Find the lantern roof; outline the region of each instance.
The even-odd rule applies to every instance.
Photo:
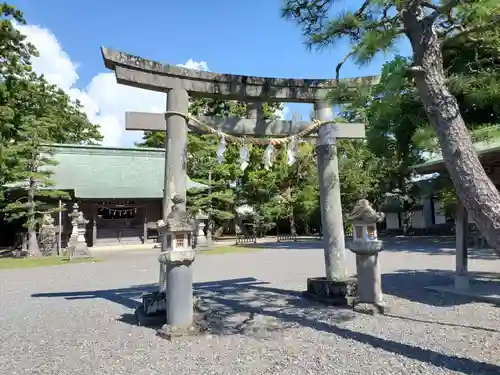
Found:
[[[366,224],[373,224],[379,222],[383,220],[386,214],[380,212],[376,212],[371,206],[368,200],[364,199],[360,199],[356,204],[351,213],[347,217],[348,222],[360,222]]]
[[[196,228],[196,223],[194,219],[190,217],[186,211],[185,200],[179,195],[175,195],[172,199],[173,205],[172,210],[166,219],[165,230],[171,232],[193,232]]]

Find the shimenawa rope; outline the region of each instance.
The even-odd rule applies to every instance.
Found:
[[[181,116],[195,124],[195,126],[204,130],[211,134],[215,134],[231,142],[243,144],[248,143],[258,145],[266,145],[270,144],[275,145],[282,145],[287,143],[293,139],[301,138],[313,132],[323,125],[331,123],[335,123],[335,120],[320,121],[314,118],[308,127],[297,133],[286,137],[272,138],[239,137],[219,131],[204,123],[190,114],[177,111],[166,111],[164,115],[177,115]]]

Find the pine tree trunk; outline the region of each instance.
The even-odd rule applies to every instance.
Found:
[[[289,219],[290,233],[292,236],[296,234],[296,227],[295,218],[292,209],[292,213],[289,216],[288,221]]]
[[[30,256],[33,257],[40,257],[43,255],[42,254],[39,247],[36,230],[29,230],[28,233],[28,251]]]
[[[441,44],[433,26],[433,20],[422,18],[418,11],[417,1],[409,8],[402,12],[404,25],[412,46],[415,69],[414,74],[417,91],[437,135],[439,142],[444,163],[447,168],[459,199],[463,202],[469,214],[477,225],[481,233],[500,256],[500,194],[485,172],[474,149],[470,135],[460,112],[457,100],[447,88],[443,64]]]
[[[41,257],[42,255],[38,243],[36,229],[35,225],[36,221],[35,204],[35,194],[36,182],[32,179],[30,179],[28,194],[28,210],[27,214],[28,246],[28,251],[30,256],[35,257]]]
[[[412,207],[407,207],[403,212],[403,233],[406,237],[407,236],[410,234],[410,230],[412,227],[412,220],[413,214]]]

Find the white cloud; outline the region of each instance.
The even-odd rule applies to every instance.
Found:
[[[284,120],[289,113],[289,109],[288,106],[284,105],[281,111],[279,111],[278,116],[278,118]]]
[[[35,45],[39,52],[40,56],[33,59],[33,66],[36,72],[44,75],[49,82],[57,85],[67,92],[70,97],[80,101],[86,114],[92,122],[100,125],[100,130],[104,137],[103,145],[114,146],[131,146],[142,137],[142,132],[125,131],[124,117],[126,111],[160,112],[165,110],[166,95],[161,93],[149,91],[117,84],[114,72],[99,72],[83,90],[75,86],[79,79],[78,70],[79,64],[73,61],[63,49],[56,37],[50,30],[36,25],[16,25],[21,32],[26,35],[28,41]],[[206,61],[196,61],[190,59],[184,64],[178,65],[186,68],[210,71]],[[288,112],[288,107],[284,106],[279,118],[284,118]]]
[[[190,59],[184,64],[179,64],[177,65],[188,69],[192,69],[205,71],[209,71],[208,65],[207,62],[203,61],[197,62],[192,59]]]
[[[78,71],[78,64],[72,60],[64,50],[53,33],[48,29],[34,25],[16,25],[21,32],[27,36],[27,40],[36,46],[41,56],[33,59],[33,66],[36,72],[44,75],[49,82],[57,85],[67,92],[71,98],[80,100],[86,113],[91,121],[99,125],[104,138],[103,144],[111,146],[130,146],[142,137],[142,132],[126,132],[124,126],[125,111],[164,112],[166,98],[165,94],[135,88],[117,84],[114,72],[98,73],[83,90],[75,86],[79,78]],[[197,62],[190,59],[183,66],[190,69],[208,70],[208,65],[205,61]]]

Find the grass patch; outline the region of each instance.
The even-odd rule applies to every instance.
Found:
[[[101,260],[94,258],[90,258],[74,259],[70,261],[68,257],[50,256],[44,257],[39,257],[14,258],[10,257],[0,258],[0,269],[13,269],[28,268],[48,266],[67,264],[82,263],[96,262]]]
[[[248,247],[240,246],[232,245],[234,246],[216,246],[211,250],[200,251],[199,254],[202,255],[225,254],[232,253],[240,253],[254,251],[261,250],[261,248]]]

